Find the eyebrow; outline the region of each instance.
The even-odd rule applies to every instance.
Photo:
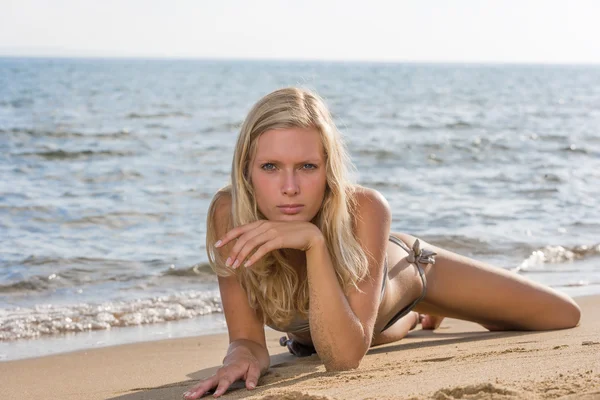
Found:
[[[324,159],[308,158],[297,162],[295,162],[295,164],[308,163],[313,163],[315,164],[324,162]],[[283,164],[283,162],[274,158],[271,158],[265,157],[263,158],[256,158],[255,161],[258,162],[267,162]]]

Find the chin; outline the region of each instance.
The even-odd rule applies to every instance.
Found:
[[[305,222],[309,221],[305,216],[298,214],[294,215],[281,215],[277,216],[276,220],[278,221],[282,221],[286,222],[293,221]]]
[[[268,220],[273,221],[290,222],[294,221],[302,222],[306,222],[310,221],[310,220],[305,213],[293,214],[293,215],[278,213],[274,213],[274,214],[266,216]]]

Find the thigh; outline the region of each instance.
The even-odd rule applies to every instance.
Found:
[[[568,328],[578,325],[580,314],[579,308],[574,301],[564,294],[507,270],[468,258],[421,241],[421,247],[437,252],[435,265],[426,265],[427,293],[424,299],[414,310],[421,312],[457,318],[508,329],[542,330]],[[393,233],[411,247],[416,238],[407,234]]]

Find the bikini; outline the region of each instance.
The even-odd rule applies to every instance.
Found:
[[[398,238],[394,236],[390,235],[389,240],[400,247],[408,253],[407,262],[414,264],[417,268],[422,281],[423,289],[421,295],[410,304],[405,307],[392,317],[390,321],[383,327],[382,332],[389,328],[401,318],[408,314],[425,296],[427,291],[426,280],[423,269],[419,264],[434,264],[436,253],[425,249],[421,249],[419,240],[417,239],[411,248]],[[289,351],[293,354],[299,357],[309,356],[317,352],[313,345],[305,345],[293,339],[289,339],[285,336],[280,338],[280,346],[287,346]],[[293,333],[305,333],[310,332],[309,320],[296,316],[287,327],[279,327],[272,325],[268,325],[272,328],[279,331]],[[385,293],[388,268],[386,256],[384,264],[384,270],[380,301],[383,297]]]

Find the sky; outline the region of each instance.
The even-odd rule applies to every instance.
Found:
[[[592,0],[360,0],[299,0],[295,1],[249,0],[0,0],[0,55],[27,56],[252,59],[380,61],[387,62],[438,62],[600,64],[600,1]]]

